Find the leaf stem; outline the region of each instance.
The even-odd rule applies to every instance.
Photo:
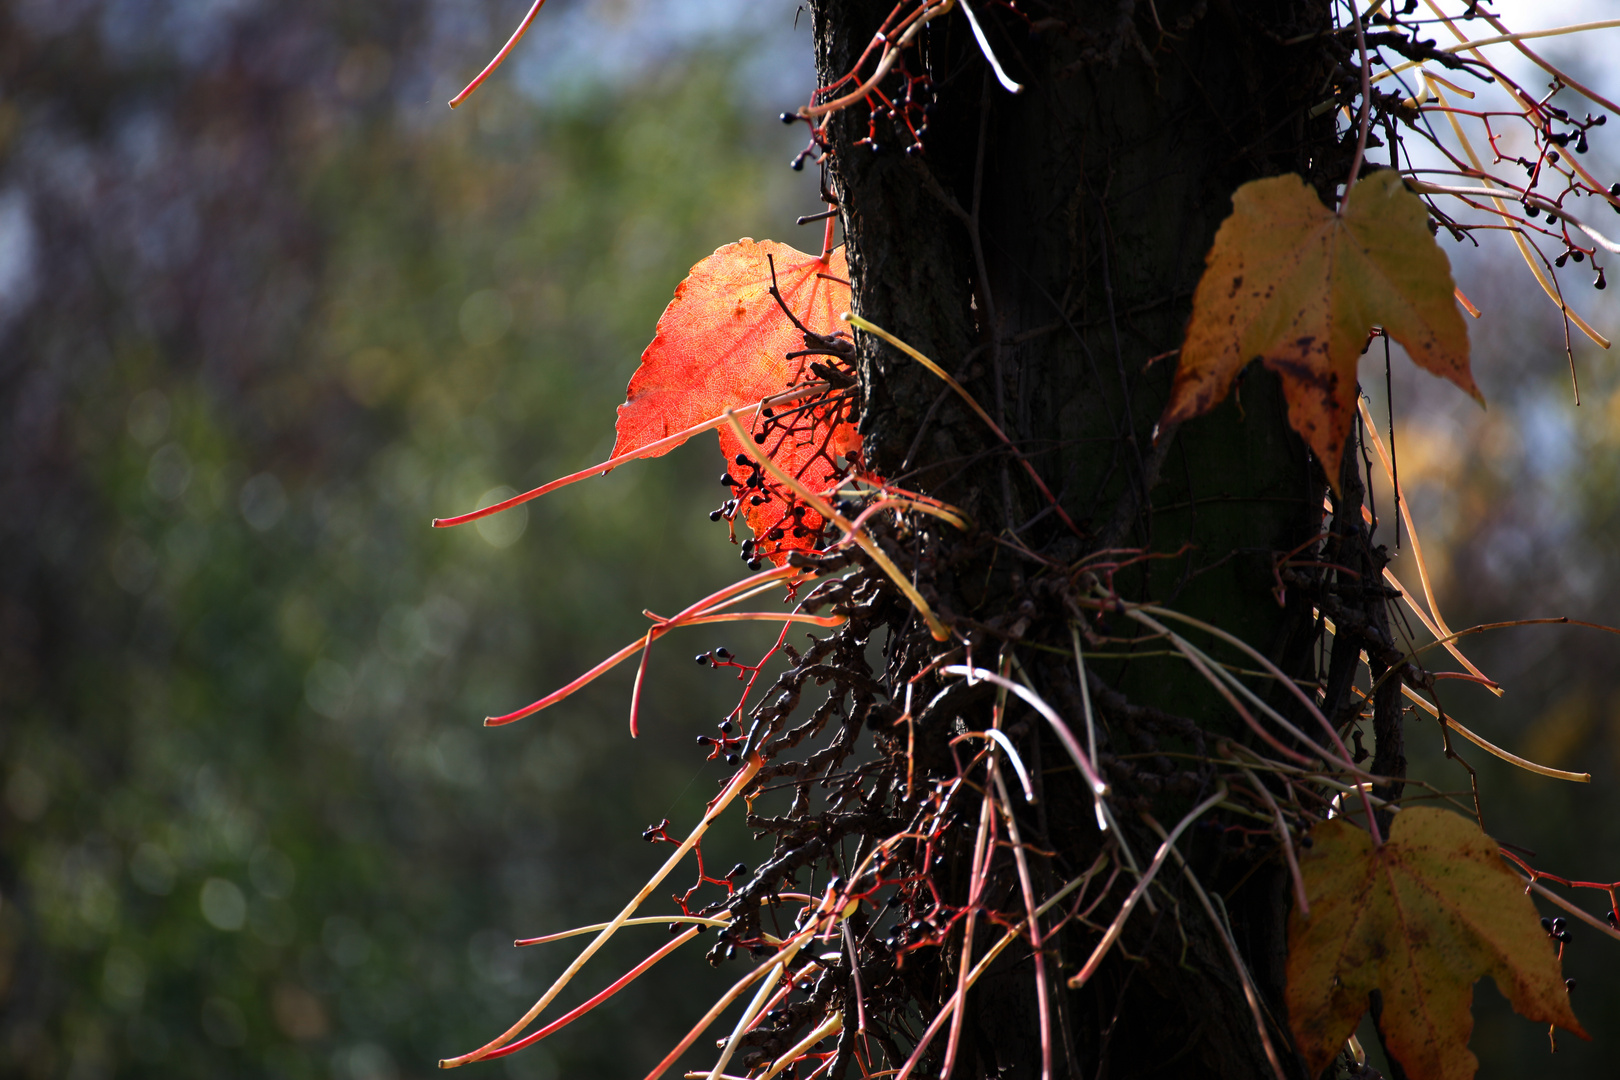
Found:
[[[1350,170],[1345,183],[1344,194],[1339,207],[1339,214],[1343,215],[1347,206],[1351,190],[1357,180],[1364,156],[1370,129],[1370,78],[1364,28],[1355,0],[1346,0],[1354,24],[1360,63],[1361,99],[1358,137]]]
[[[480,73],[458,94],[448,102],[450,108],[454,109],[467,100],[492,73],[500,66],[526,33],[546,0],[535,0],[529,11],[504,46]]]

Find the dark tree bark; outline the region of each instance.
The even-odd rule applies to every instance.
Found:
[[[1132,548],[1165,556],[1113,579],[1122,596],[1168,604],[1237,634],[1295,675],[1312,677],[1317,633],[1308,604],[1282,587],[1277,562],[1318,532],[1325,486],[1319,467],[1289,429],[1276,379],[1256,366],[1217,411],[1154,439],[1203,258],[1239,184],[1259,177],[1297,171],[1329,195],[1351,156],[1321,104],[1336,73],[1323,39],[1331,18],[1325,1],[1089,3],[1054,0],[1020,9],[974,5],[994,52],[1025,91],[1015,96],[998,86],[960,10],[929,25],[907,65],[933,82],[924,153],[901,153],[908,138],[860,105],[832,118],[830,167],[849,249],[856,312],[912,344],[961,379],[1043,477],[1079,530],[1070,530],[988,429],[923,367],[869,335],[858,335],[867,458],[884,475],[968,509],[980,531],[948,539],[924,592],[961,626],[1014,627],[1000,635],[1068,651],[1072,611],[1036,585],[1104,548]],[[1179,897],[1177,908],[1139,913],[1097,976],[1078,993],[1060,987],[1091,952],[1097,933],[1079,928],[1057,943],[1057,1076],[1257,1077],[1271,1075],[1250,1008],[1216,931],[1172,864],[1159,879]],[[1136,816],[1147,812],[1168,827],[1211,790],[1212,772],[1193,758],[1249,733],[1203,680],[1178,659],[1144,658],[1092,666],[1122,826],[1138,854],[1160,842]],[[1190,833],[1183,845],[1203,883],[1222,896],[1238,946],[1258,986],[1285,1071],[1304,1075],[1288,1043],[1282,993],[1287,880],[1273,845],[1249,851],[1214,829]],[[1038,1032],[1027,957],[987,977],[975,997],[956,1076],[1039,1076]],[[1043,872],[1083,869],[1101,844],[1086,792],[1053,770],[1034,828],[1057,853]],[[893,5],[891,0],[819,0],[813,5],[822,83],[848,73]],[[1078,712],[1074,665],[1052,652],[1021,652],[1049,700]],[[1032,754],[1053,765],[1063,752],[1026,734]],[[1293,708],[1287,693],[1255,683],[1282,712]]]

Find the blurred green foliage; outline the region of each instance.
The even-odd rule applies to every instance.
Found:
[[[764,104],[738,95],[738,64],[757,43],[737,42],[651,64],[632,81],[536,106],[497,80],[455,116],[395,107],[429,11],[402,3],[389,23],[301,4],[232,26],[206,64],[149,50],[126,63],[93,22],[54,28],[5,15],[0,191],[24,193],[35,297],[5,336],[6,530],[0,683],[0,1074],[22,1076],[277,1076],[373,1080],[419,1074],[505,1030],[567,959],[567,944],[515,952],[511,940],[608,917],[664,855],[636,837],[665,815],[688,828],[721,776],[692,742],[736,701],[723,676],[657,654],[639,742],[626,732],[628,672],[523,725],[483,731],[479,718],[520,705],[564,682],[639,633],[640,610],[678,608],[743,569],[706,510],[720,501],[712,439],[474,526],[437,533],[428,521],[605,458],[616,404],[661,309],[690,263],[741,234],[791,236],[792,216],[815,209],[814,188],[782,167],[795,148]],[[559,1041],[478,1070],[523,1077],[627,1074],[662,1056],[716,978],[694,948]],[[596,987],[665,937],[661,928],[631,935],[582,981]]]

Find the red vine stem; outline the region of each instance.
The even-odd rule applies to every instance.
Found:
[[[487,1057],[515,1039],[555,998],[579,970],[613,935],[634,913],[658,885],[684,858],[697,843],[717,816],[751,783],[764,762],[755,754],[733,777],[724,790],[710,806],[702,819],[690,835],[638,892],[616,918],[592,940],[548,990],[511,1028],[484,1046],[467,1054],[440,1061],[440,1068],[452,1068]]]
[[[431,524],[436,528],[445,528],[471,522],[500,512],[577,482],[606,473],[631,460],[659,456],[698,434],[718,428],[727,422],[727,414],[721,414],[641,447],[613,457],[606,461],[560,478],[538,487],[483,508],[450,518],[435,518]],[[751,416],[763,407],[786,403],[831,388],[827,382],[816,382],[803,385],[754,403],[744,405],[730,411],[739,417]]]
[[[1549,880],[1569,888],[1587,888],[1605,892],[1609,897],[1612,912],[1620,913],[1620,898],[1617,898],[1617,890],[1620,890],[1620,881],[1604,883],[1570,880],[1547,872],[1536,870],[1521,858],[1506,849],[1502,849],[1499,853],[1516,864],[1531,877],[1532,881]]]
[[[700,925],[690,927],[673,940],[667,943],[592,998],[536,1032],[485,1055],[484,1061],[509,1055],[540,1041],[593,1009],[623,988],[677,948],[698,934],[706,926]]]
[[[507,42],[476,78],[448,103],[451,109],[455,109],[461,104],[500,66],[526,33],[546,0],[536,0],[529,11]]]

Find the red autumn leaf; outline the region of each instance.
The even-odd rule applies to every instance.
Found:
[[[723,247],[694,266],[663,313],[618,412],[616,458],[720,415],[820,379],[810,368],[828,356],[787,357],[806,348],[806,339],[771,294],[771,260],[783,302],[810,333],[835,337],[850,300],[845,254],[836,250],[825,261],[776,242],[745,239]],[[835,464],[836,458],[858,454],[861,441],[849,416],[848,398],[833,391],[780,406],[770,418],[756,413],[749,428],[776,464],[814,491],[823,491],[848,471]],[[814,549],[823,523],[819,515],[750,464],[737,463],[743,448],[729,429],[718,432],[740,512],[755,534],[754,555],[782,563],[788,551]]]

